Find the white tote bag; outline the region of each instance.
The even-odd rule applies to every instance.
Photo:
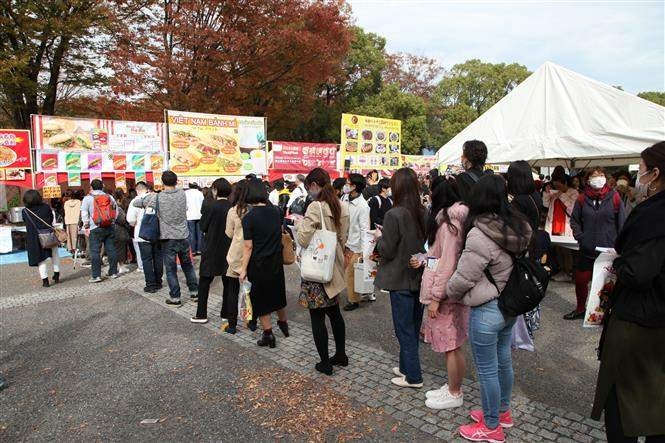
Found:
[[[602,326],[603,321],[606,309],[617,278],[616,273],[613,267],[613,262],[618,256],[614,250],[602,252],[597,258],[594,263],[591,285],[587,301],[583,327],[598,327]]]
[[[325,220],[322,209],[322,205],[318,201],[321,219],[322,229],[315,231],[307,248],[303,249],[301,255],[301,275],[303,280],[320,283],[329,283],[332,279],[336,256],[337,238],[337,234],[326,229]]]

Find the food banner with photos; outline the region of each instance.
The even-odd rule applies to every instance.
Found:
[[[166,155],[166,124],[159,122],[144,122],[58,117],[52,116],[32,115],[33,145],[36,152],[36,161],[35,170],[39,172],[65,172],[69,173],[96,172],[131,172],[162,171],[167,168]]]
[[[350,170],[387,170],[398,169],[401,164],[401,120],[396,120],[349,114],[342,114],[341,129],[341,161],[351,160]]]
[[[407,167],[413,169],[417,174],[422,175],[426,175],[429,171],[438,167],[436,155],[402,155],[402,167]]]
[[[32,166],[30,147],[30,133],[26,130],[0,129],[0,181],[9,185],[15,184],[19,186],[26,181],[26,177],[29,177]]]
[[[171,170],[182,176],[234,176],[251,174],[267,175],[266,122],[265,117],[247,117],[197,113],[168,110],[165,111],[168,127],[170,162]]]
[[[328,171],[337,170],[337,145],[333,143],[315,143],[272,141],[270,144],[273,161],[273,169],[286,173],[293,172],[300,173],[307,172],[315,168],[320,167]]]

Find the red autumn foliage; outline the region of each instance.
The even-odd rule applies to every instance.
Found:
[[[387,65],[383,73],[383,78],[386,83],[390,83],[397,84],[402,92],[412,93],[426,99],[430,97],[440,79],[444,72],[444,68],[434,59],[422,56],[405,53],[396,53],[387,55]]]
[[[343,1],[273,0],[163,0],[151,2],[140,10],[129,23],[122,23],[108,56],[110,67],[114,73],[111,85],[114,93],[136,105],[126,109],[124,118],[146,119],[146,115],[169,109],[214,113],[268,116],[271,125],[286,129],[309,116],[319,88],[336,70],[348,50],[351,36],[348,26],[348,17]]]

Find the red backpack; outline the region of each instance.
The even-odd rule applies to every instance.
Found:
[[[116,208],[110,196],[106,193],[93,196],[93,207],[92,220],[96,226],[105,228],[113,225],[116,217]]]

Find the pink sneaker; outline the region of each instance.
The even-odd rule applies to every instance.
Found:
[[[462,437],[468,440],[478,442],[501,443],[505,442],[505,438],[502,426],[498,426],[493,430],[488,429],[483,422],[479,422],[461,426],[458,431]]]
[[[513,427],[514,423],[511,414],[510,410],[507,411],[499,415],[499,423],[502,428],[509,428]],[[469,412],[471,418],[474,422],[479,423],[483,421],[483,410],[473,410]]]

